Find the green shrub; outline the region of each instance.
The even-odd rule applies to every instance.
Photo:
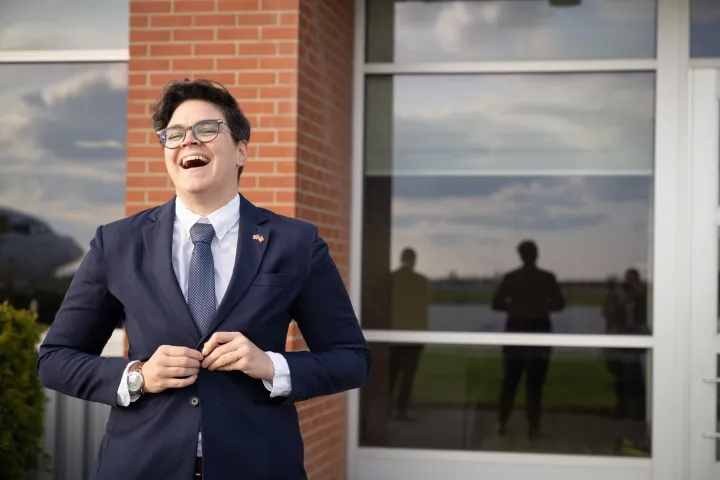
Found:
[[[0,304],[0,479],[7,480],[25,479],[30,471],[40,468],[45,470],[47,457],[42,450],[42,442],[44,430],[45,395],[37,373],[37,344],[44,327],[36,322],[35,314],[26,310],[18,310],[5,302]]]

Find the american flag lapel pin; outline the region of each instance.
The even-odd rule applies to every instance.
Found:
[[[254,234],[253,236],[253,240],[255,240],[259,242],[259,243],[263,243],[264,242],[264,238],[263,236],[258,234]]]

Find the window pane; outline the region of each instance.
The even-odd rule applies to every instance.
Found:
[[[580,75],[570,98],[545,89],[545,96],[528,94],[539,90],[527,76],[510,77],[527,86],[483,98],[471,88],[464,101],[449,94],[465,80],[484,76],[444,77],[447,86],[410,91],[420,77],[404,85],[405,77],[395,78],[396,91],[391,77],[374,78],[368,88],[369,95],[366,121],[362,293],[363,326],[367,329],[548,332],[583,334],[648,334],[651,330],[651,226],[653,195],[653,98],[652,75]],[[607,77],[617,80],[616,87],[592,94],[579,87],[602,84]],[[523,240],[532,240],[529,253],[521,256],[517,248]],[[552,87],[549,76],[534,76]],[[602,107],[595,96],[607,99]]]
[[[367,0],[367,62],[413,62],[608,59],[617,58],[654,58],[656,50],[656,0],[587,0],[579,1],[497,0],[433,1]]]
[[[691,0],[691,56],[695,58],[701,58],[720,57],[720,3],[716,0]]]
[[[655,81],[653,73],[592,73],[588,74],[527,74],[371,76],[367,78],[366,95],[365,171],[369,175],[451,173],[463,174],[540,171],[547,173],[586,172],[652,172],[654,156],[654,113]]]
[[[0,1],[0,50],[61,50],[84,49],[123,49],[129,47],[129,0],[75,0],[67,2],[59,2],[47,0]]]
[[[4,106],[0,116],[0,172],[0,299],[9,298],[15,306],[38,308],[41,322],[51,323],[74,272],[84,254],[97,226],[123,217],[125,197],[125,157],[127,68],[126,64],[32,64],[0,66],[0,103]]]
[[[372,344],[373,372],[361,392],[360,415],[360,442],[361,446],[547,453],[616,456],[650,456],[650,410],[648,402],[651,390],[646,351],[631,349],[467,346],[394,344]]]

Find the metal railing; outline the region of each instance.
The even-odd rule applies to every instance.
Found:
[[[46,389],[47,402],[45,408],[43,449],[51,458],[51,472],[36,471],[30,476],[30,480],[82,480],[90,478],[97,458],[98,448],[103,437],[110,410],[110,406],[77,399]],[[125,332],[121,329],[116,329],[102,353],[103,357],[123,357],[125,346]]]

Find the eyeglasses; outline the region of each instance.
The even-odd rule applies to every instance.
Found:
[[[173,149],[178,148],[184,141],[188,130],[192,130],[194,138],[203,143],[209,142],[215,139],[219,132],[220,124],[225,122],[222,120],[203,120],[191,126],[185,127],[177,126],[169,127],[163,130],[156,132],[162,145],[166,148]]]

